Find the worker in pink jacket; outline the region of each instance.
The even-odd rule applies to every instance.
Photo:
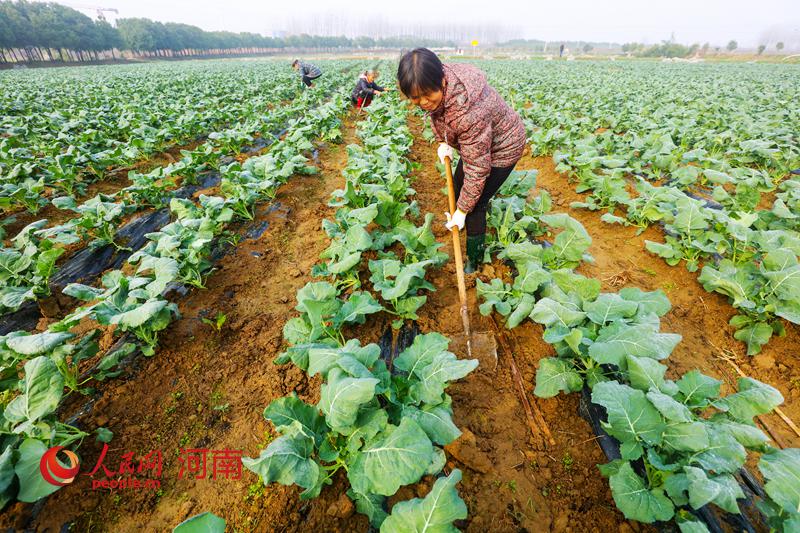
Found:
[[[461,63],[443,64],[435,53],[425,48],[418,48],[407,53],[401,58],[398,69],[398,80],[401,91],[411,102],[424,110],[430,116],[433,133],[439,142],[438,155],[443,164],[446,156],[453,157],[453,149],[458,149],[460,157],[453,177],[457,199],[457,210],[452,217],[446,212],[448,229],[455,227],[467,229],[467,259],[466,272],[473,272],[482,261],[485,247],[486,219],[489,201],[508,177],[523,153],[526,141],[524,124],[519,116],[487,82],[485,74],[474,66]]]

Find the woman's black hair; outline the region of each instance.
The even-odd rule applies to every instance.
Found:
[[[293,60],[293,61],[291,66],[294,67],[299,64],[299,60],[297,59]]]
[[[398,67],[397,78],[401,90],[406,97],[416,97],[441,90],[443,86],[444,72],[442,62],[436,54],[427,48],[416,48],[402,56]]]

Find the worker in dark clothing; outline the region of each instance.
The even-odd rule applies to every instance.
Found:
[[[313,85],[312,81],[318,78],[322,75],[322,71],[316,66],[312,64],[304,62],[298,59],[295,59],[292,64],[292,68],[298,71],[304,84],[308,87],[312,87]]]
[[[380,95],[388,89],[380,86],[375,83],[377,72],[373,70],[368,70],[361,74],[356,85],[351,94],[351,100],[354,105],[359,108],[369,106],[374,96]]]
[[[560,46],[559,53],[559,57],[562,57],[565,49],[565,45],[563,42]]]

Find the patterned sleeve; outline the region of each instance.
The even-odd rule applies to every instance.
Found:
[[[484,189],[485,182],[491,171],[492,128],[490,122],[483,120],[476,120],[464,132],[459,135],[459,151],[464,164],[464,183],[457,202],[457,207],[467,214],[473,210]]]
[[[436,125],[436,121],[434,121],[432,117],[429,116],[428,118],[430,121],[431,129],[437,142],[444,142],[444,138],[442,134],[440,132]]]

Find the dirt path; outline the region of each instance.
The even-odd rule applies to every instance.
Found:
[[[319,224],[334,211],[326,205],[330,192],[344,184],[339,170],[346,164],[346,144],[355,140],[351,119],[343,125],[344,144],[325,146],[319,151],[319,176],[295,177],[279,189],[275,205],[262,207],[256,221],[270,223],[268,228],[258,239],[243,239],[208,278],[206,290],[195,290],[179,304],[183,317],[162,334],[160,348],[154,358],[140,360],[137,374],[129,380],[114,380],[101,389],[90,427],[106,425],[115,433],[105,464],[116,469],[124,452],[136,452],[137,458],[153,449],[162,449],[164,460],[161,491],[124,490],[107,493],[92,489],[87,475],[48,498],[34,527],[57,532],[63,523],[74,520],[78,530],[149,531],[168,530],[189,515],[209,510],[227,519],[229,527],[247,531],[297,530],[305,526],[304,505],[297,497],[297,489],[273,485],[264,489],[251,472],[243,470],[241,479],[210,479],[211,456],[208,460],[208,479],[178,479],[180,448],[194,448],[214,450],[241,449],[246,456],[256,456],[271,438],[269,426],[261,414],[270,401],[294,391],[311,402],[320,387],[311,385],[302,372],[291,365],[277,367],[271,362],[281,349],[283,324],[293,312],[296,291],[310,280],[309,271],[328,241]],[[201,316],[214,316],[221,310],[228,318],[220,334],[199,320]],[[93,468],[102,447],[87,441],[82,449],[83,462]],[[326,510],[330,503],[324,495],[314,506]],[[334,500],[335,491],[326,492]]]
[[[565,211],[582,223],[593,239],[590,252],[596,261],[594,265],[582,265],[578,270],[585,275],[601,279],[604,291],[615,291],[625,286],[635,286],[645,290],[662,289],[672,302],[672,309],[662,320],[662,331],[680,333],[684,338],[667,361],[672,378],[694,368],[725,381],[730,385],[735,384],[737,375],[730,365],[719,358],[720,350],[734,354],[744,374],[779,388],[785,399],[782,410],[800,425],[800,327],[786,322],[787,335],[783,338],[773,337],[760,354],[753,357],[747,356],[744,344],[733,339],[733,329],[726,323],[736,312],[723,295],[707,292],[697,280],[698,273],[689,273],[683,265],[670,267],[662,259],[651,254],[644,247],[644,240],[663,242],[663,234],[660,229],[651,227],[640,235],[635,235],[637,228],[606,224],[600,220],[600,212],[569,208],[569,203],[584,199],[564,175],[556,172],[552,158],[524,156],[517,168],[521,169],[538,168],[537,186],[548,190],[553,197],[555,210]],[[800,439],[775,414],[763,418],[781,445],[788,447],[800,447]]]
[[[628,527],[622,515],[616,511],[606,480],[599,475],[595,464],[607,462],[600,449],[591,440],[593,436],[589,427],[577,414],[578,395],[538,402],[557,443],[553,449],[541,449],[540,439],[531,436],[509,367],[508,354],[501,353],[496,373],[480,369],[473,375],[447,389],[454,399],[455,423],[465,432],[460,439],[447,448],[450,461],[463,470],[464,476],[459,489],[469,508],[467,531],[611,531]],[[421,139],[421,118],[414,116],[409,120],[415,139],[411,157],[422,165],[412,186],[417,190],[421,212],[432,212],[438,216],[434,231],[452,258],[452,241],[443,225],[447,199],[441,190],[445,183],[435,169],[435,147]],[[451,335],[461,333],[454,269],[451,263],[433,274],[432,283],[437,287],[421,310],[420,326],[423,332],[436,331]],[[531,401],[536,365],[539,359],[555,353],[542,339],[542,327],[528,321],[510,334],[512,349]],[[490,319],[479,316],[475,302],[474,277],[467,279],[473,330],[491,330]],[[494,267],[486,266],[481,276],[488,281]]]

